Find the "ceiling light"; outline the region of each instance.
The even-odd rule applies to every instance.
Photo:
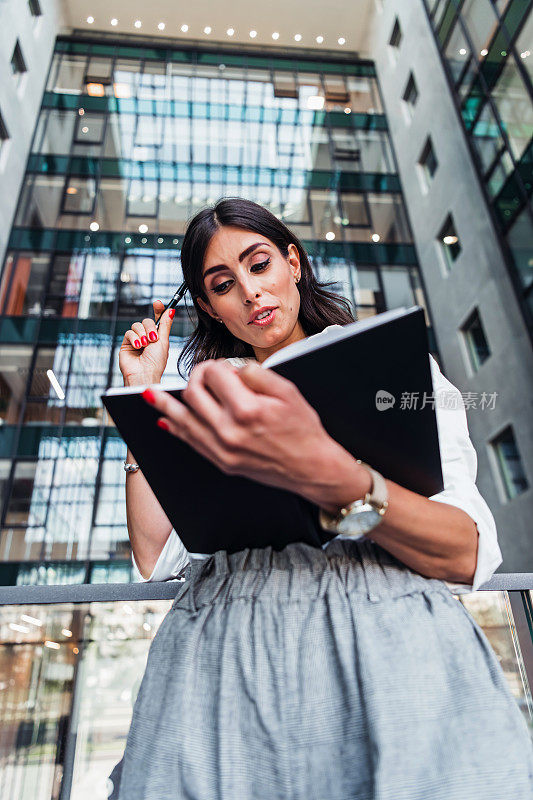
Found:
[[[83,108],[80,108],[78,111],[79,115],[82,116],[83,116],[85,112]]]
[[[311,95],[313,96],[308,96],[307,101],[307,108],[314,110],[320,110],[324,107],[325,98],[320,95]]]
[[[145,224],[140,224],[138,228],[139,232],[143,234],[147,232],[148,230],[148,226]]]
[[[508,56],[507,55],[507,51],[506,50],[502,50],[501,52],[501,56],[504,57]]]
[[[87,134],[89,130],[88,126],[83,126],[81,130],[82,130],[82,133]]]
[[[459,51],[459,54],[463,56],[466,55],[467,51],[465,48],[461,48]]]
[[[49,380],[56,393],[57,397],[61,400],[65,400],[65,395],[54,373],[51,369],[48,369],[46,373]]]
[[[443,238],[443,243],[448,246],[456,244],[458,241],[458,237],[454,235],[448,235]]]
[[[125,237],[125,240],[124,240],[126,244],[132,243],[131,242],[131,237],[127,236],[129,237]]]
[[[25,622],[29,622],[27,623],[33,624],[40,627],[43,623],[40,619],[30,616],[26,614],[21,614],[21,619]]]
[[[44,645],[52,649],[60,649],[60,647],[59,643],[48,640],[45,640]]]
[[[89,227],[92,232],[95,232],[99,230],[99,223],[95,221],[94,221],[90,223]]]
[[[70,195],[74,195],[77,194],[77,188],[72,186],[67,188],[66,193]]]
[[[272,34],[272,38],[275,40],[279,39],[279,32],[275,32]]]
[[[377,243],[378,242],[380,241],[380,235],[376,233],[372,234],[372,241]]]
[[[115,18],[113,18],[112,20],[111,18],[110,24],[113,26],[117,26],[118,22],[119,21]]]
[[[530,50],[526,50],[526,51],[521,52],[521,58],[524,59],[531,55]]]
[[[250,35],[251,38],[255,38],[257,35],[257,31],[253,30],[251,30],[249,35]]]
[[[212,29],[211,27],[207,26],[204,29],[204,34],[206,34],[207,35],[211,33]]]
[[[163,31],[165,28],[165,24],[164,22],[160,22],[158,25],[158,29],[161,31]]]
[[[300,42],[302,38],[302,35],[300,34],[296,34],[294,37],[295,41]]]
[[[136,20],[134,24],[135,27],[137,28],[141,28],[142,24],[143,23],[139,20]]]
[[[88,16],[86,21],[87,21],[88,24],[93,24],[94,22],[94,17],[92,16]]]
[[[225,64],[221,63],[218,67],[220,71],[223,71],[225,68]]]
[[[340,45],[344,45],[346,41],[344,37],[340,37],[338,40],[338,44]]]
[[[142,237],[141,242],[141,243],[145,244],[147,243],[147,239],[146,237]]]
[[[487,55],[488,54],[488,50],[485,48],[480,51],[480,55],[483,57]]]
[[[229,36],[233,36],[234,32],[235,32],[233,28],[228,28],[227,31],[227,35]]]
[[[86,86],[88,94],[92,96],[104,96],[104,92],[105,93],[103,84],[99,83],[88,83]]]
[[[326,240],[331,241],[335,239],[335,233],[332,231],[328,231],[325,236]]]
[[[320,44],[321,43],[324,41],[324,37],[321,35],[320,35],[316,37],[316,42]]]
[[[190,27],[186,24],[183,24],[181,27],[181,31],[183,32],[187,32],[189,28]]]
[[[164,239],[162,237],[158,237],[157,241],[158,241],[159,244],[163,243]]]
[[[349,107],[345,107],[344,109],[344,113],[346,114],[350,114],[351,112],[351,108]]]

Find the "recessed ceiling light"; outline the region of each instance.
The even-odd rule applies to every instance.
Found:
[[[78,191],[76,187],[71,187],[73,186],[69,187],[68,187],[66,191],[68,195],[73,195],[77,194]]]
[[[105,92],[103,84],[99,83],[91,83],[86,84],[87,93],[91,96],[104,96]]]
[[[480,51],[480,55],[484,57],[484,56],[488,55],[488,50],[485,48]]]
[[[250,35],[251,38],[255,38],[257,35],[257,31],[255,30],[251,30],[249,35]]]
[[[141,243],[145,244],[147,243],[147,239],[148,238],[144,237],[141,239]]]
[[[344,37],[340,37],[338,40],[338,44],[340,45],[344,45],[346,41]]]
[[[375,233],[373,234],[372,235],[372,241],[376,243],[380,241],[380,235],[376,233]]]
[[[144,234],[145,233],[148,231],[148,226],[145,224],[140,224],[138,228],[139,232]]]
[[[275,32],[272,34],[272,38],[275,40],[279,39],[279,32]]]
[[[458,237],[454,235],[448,235],[443,238],[443,242],[444,244],[449,246],[457,243],[458,241]]]
[[[114,19],[111,19],[110,23],[112,26],[116,26],[118,24],[118,20],[116,18],[112,18]]]
[[[235,32],[233,28],[228,28],[227,31],[227,35],[232,36],[233,36],[234,32]]]
[[[294,37],[295,41],[301,41],[302,37],[302,35],[300,34],[296,34]]]
[[[225,69],[225,64],[221,63],[220,65],[219,63],[219,70],[221,70],[221,71]]]
[[[324,37],[321,35],[320,35],[316,37],[316,42],[318,43],[322,43],[324,41]]]
[[[207,25],[204,29],[204,34],[210,34],[212,30],[212,28],[208,26]]]
[[[91,231],[95,232],[99,230],[99,223],[95,221],[92,221],[89,226]]]
[[[344,109],[344,113],[346,114],[350,114],[351,112],[351,108],[349,107],[345,107]]]
[[[335,239],[335,233],[332,231],[328,231],[325,236],[326,240],[331,241]]]
[[[160,22],[158,25],[158,29],[162,31],[165,29],[165,24],[164,22]]]
[[[135,27],[137,28],[141,28],[142,24],[143,23],[139,20],[136,20],[134,24]]]
[[[87,126],[83,126],[82,129],[82,133],[86,134],[87,132],[88,134],[89,128]]]
[[[465,48],[461,48],[459,51],[459,54],[464,56],[465,54],[466,56],[467,50]]]
[[[85,108],[79,108],[78,112],[80,116],[83,116],[85,112],[84,109]]]
[[[190,27],[186,24],[183,24],[181,27],[181,31],[183,32],[187,32],[189,28]]]
[[[125,240],[124,240],[126,244],[132,243],[131,242],[131,237],[127,236],[129,237],[125,237]]]
[[[88,16],[86,21],[87,21],[88,24],[93,24],[94,22],[94,17],[92,16]]]
[[[530,50],[526,50],[520,53],[522,59],[528,58],[527,57],[531,54]]]

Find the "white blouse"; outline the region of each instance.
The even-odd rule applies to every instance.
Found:
[[[477,455],[469,436],[465,407],[460,391],[442,374],[435,359],[429,353],[440,449],[444,489],[428,499],[459,507],[475,521],[479,533],[477,562],[473,585],[445,582],[452,594],[461,594],[475,591],[490,578],[503,560],[498,543],[496,525],[490,509],[475,484],[477,472]],[[138,582],[161,581],[178,579],[190,562],[189,556],[202,559],[209,558],[207,554],[189,553],[173,528],[148,579],[143,578],[132,555],[134,579]],[[226,360],[237,366],[244,365],[249,359],[233,357]],[[331,325],[313,336],[318,336],[330,329],[343,326]],[[341,534],[337,538],[350,538]],[[327,549],[329,542],[322,546]]]

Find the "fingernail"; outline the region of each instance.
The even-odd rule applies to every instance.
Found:
[[[155,396],[152,390],[148,388],[142,392],[142,396],[145,401],[151,404],[154,404],[156,400]]]
[[[134,347],[139,348],[141,346],[141,342],[139,340],[135,340],[134,343]]]
[[[157,423],[158,426],[162,429],[166,431],[170,430],[169,429],[169,423],[163,418],[158,418]]]
[[[149,337],[152,342],[156,341],[157,337],[157,335],[154,331],[150,331],[149,333]]]
[[[148,338],[146,336],[142,336],[141,339],[141,341],[144,347],[145,346],[148,344]]]
[[[169,316],[172,320],[174,317],[175,313],[175,309],[170,309],[169,312]]]

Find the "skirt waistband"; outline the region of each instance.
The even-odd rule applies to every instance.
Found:
[[[445,582],[436,578],[427,578],[416,572],[371,540],[354,541],[335,538],[323,550],[303,543],[292,543],[279,552],[270,547],[255,549],[248,548],[237,553],[217,552],[205,560],[192,560],[190,577],[178,591],[171,609],[181,608],[196,612],[201,606],[225,603],[239,598],[288,603],[318,599],[335,583],[341,590],[355,595],[374,603],[419,591],[436,591],[450,595]]]

